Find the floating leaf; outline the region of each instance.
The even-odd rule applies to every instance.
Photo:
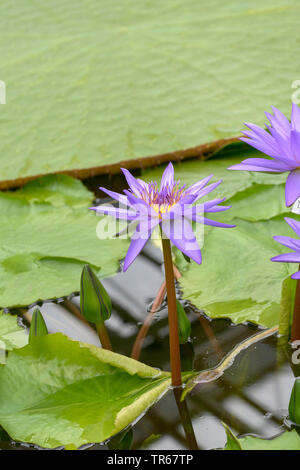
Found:
[[[80,307],[82,313],[87,320],[96,324],[105,323],[103,322],[110,318],[112,307],[111,300],[106,290],[89,265],[85,265],[83,268],[81,277],[80,300]]]
[[[272,103],[286,113],[290,111],[291,94],[299,90],[291,88],[299,73],[298,64],[294,59],[298,55],[299,34],[298,21],[300,9],[298,0],[278,1],[225,2],[221,0],[206,2],[172,0],[145,2],[126,0],[118,2],[90,0],[73,2],[54,0],[45,8],[41,8],[34,2],[18,2],[17,15],[14,3],[4,0],[0,7],[1,40],[2,44],[0,61],[1,79],[7,83],[6,105],[1,105],[0,150],[2,158],[1,179],[8,180],[58,171],[100,166],[104,172],[120,161],[129,160],[190,148],[217,139],[239,135],[244,120],[264,124],[264,112]],[[136,160],[134,164],[139,167],[142,162]],[[197,154],[196,149],[185,154]]]
[[[0,424],[13,439],[33,443],[46,448],[54,448],[59,446],[78,447],[87,443],[104,441],[125,428],[147,410],[170,386],[170,374],[155,369],[121,355],[89,345],[73,341],[58,333],[36,338],[32,344],[9,353],[6,365],[0,369]]]
[[[0,193],[0,306],[8,307],[28,305],[39,300],[67,295],[74,291],[79,291],[81,274],[83,266],[88,263],[92,265],[97,275],[105,277],[115,273],[119,266],[119,260],[125,255],[128,244],[125,239],[112,240],[108,238],[99,240],[95,232],[98,222],[109,223],[88,210],[94,195],[86,189],[81,182],[66,176],[48,176],[30,183],[19,191]]]
[[[233,433],[229,427],[223,422],[224,423],[222,423],[224,427],[226,432],[227,440],[226,446],[224,450],[242,450],[242,448],[241,444],[239,440]]]
[[[21,348],[28,343],[28,336],[25,329],[18,325],[16,316],[12,316],[8,314],[4,314],[0,311],[0,364],[6,363],[5,352],[6,350],[10,351],[14,349]]]
[[[37,308],[36,308],[33,313],[29,333],[29,343],[30,343],[37,337],[47,335],[48,333],[47,327],[43,317],[39,309]]]
[[[246,436],[242,438],[238,438],[234,436],[234,443],[233,440],[233,433],[229,436],[227,435],[227,443],[224,450],[300,450],[300,437],[296,431],[297,430],[287,431],[276,437],[271,439],[266,439],[250,436]]]

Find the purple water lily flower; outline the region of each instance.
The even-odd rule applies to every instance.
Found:
[[[218,227],[234,227],[234,226],[211,220],[203,216],[204,212],[209,213],[220,212],[228,209],[232,206],[219,206],[225,199],[219,198],[193,206],[191,206],[212,191],[220,184],[221,180],[207,186],[213,175],[207,177],[187,188],[178,181],[174,181],[174,168],[170,162],[162,175],[160,187],[154,182],[147,183],[139,179],[134,178],[127,169],[122,169],[130,189],[124,190],[124,194],[120,194],[101,187],[102,191],[120,203],[123,207],[117,207],[102,205],[90,208],[98,213],[111,215],[118,219],[122,219],[128,222],[127,228],[135,228],[125,260],[123,270],[126,271],[149,239],[155,227],[160,226],[163,236],[171,240],[174,245],[186,255],[200,265],[202,260],[201,251],[191,226],[191,221]]]
[[[274,115],[266,112],[270,125],[265,124],[269,132],[254,124],[248,123],[244,123],[250,129],[242,133],[247,137],[241,137],[240,139],[267,155],[269,155],[273,160],[265,158],[250,158],[228,168],[232,170],[244,170],[260,172],[272,172],[276,173],[289,172],[285,190],[286,206],[292,205],[300,196],[300,108],[293,102],[291,116],[291,122],[276,108],[272,107]]]
[[[274,257],[270,261],[280,262],[295,263],[300,263],[300,238],[299,240],[286,236],[274,236],[273,238],[278,242],[283,245],[295,251],[286,254],[282,254]],[[300,222],[296,221],[291,218],[285,218],[285,220],[293,230],[294,230],[298,237],[300,237]],[[291,278],[296,279],[300,279],[300,270],[291,276]]]

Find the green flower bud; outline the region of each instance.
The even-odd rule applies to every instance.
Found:
[[[179,331],[179,340],[181,344],[183,344],[187,342],[190,336],[191,332],[191,325],[189,320],[181,303],[177,300],[176,302],[177,306],[178,323]]]
[[[86,320],[96,324],[104,323],[104,321],[110,318],[112,307],[110,297],[102,284],[89,265],[85,265],[82,271],[80,290],[80,303],[81,311]]]
[[[35,337],[43,336],[48,334],[48,332],[46,324],[42,315],[39,309],[37,308],[36,308],[33,313],[29,333],[29,343],[31,343]]]

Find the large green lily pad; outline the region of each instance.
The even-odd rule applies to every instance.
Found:
[[[119,261],[125,255],[128,244],[126,240],[98,239],[96,235],[96,226],[101,219],[88,209],[94,196],[79,181],[64,175],[44,177],[28,184],[22,189],[14,192],[0,193],[0,307],[8,307],[29,305],[37,300],[63,296],[79,290],[82,267],[88,262],[102,278],[117,272]]]
[[[6,105],[1,105],[0,131],[1,181],[58,171],[108,165],[103,172],[116,162],[181,150],[219,139],[238,135],[244,120],[264,124],[264,111],[274,104],[287,114],[290,110],[292,84],[298,77],[297,57],[300,37],[298,22],[300,7],[298,0],[272,0],[244,2],[173,0],[142,2],[127,0],[120,2],[89,0],[53,0],[45,5],[35,2],[2,0],[0,8],[1,41],[0,80],[6,81]]]
[[[54,448],[59,446],[78,447],[87,443],[104,441],[134,421],[166,391],[170,385],[170,375],[118,354],[92,346],[73,341],[59,333],[35,338],[31,344],[21,349],[9,353],[6,365],[0,368],[0,423],[13,439],[33,443],[46,448]]]

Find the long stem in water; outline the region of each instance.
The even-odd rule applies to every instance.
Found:
[[[199,450],[196,439],[191,418],[188,409],[186,400],[181,400],[182,388],[175,388],[173,391],[180,416],[182,425],[184,430],[189,450]]]
[[[296,292],[295,297],[294,310],[293,315],[293,319],[291,335],[291,341],[300,340],[300,280],[297,280]],[[300,266],[299,264],[299,268],[300,270]]]
[[[132,350],[131,357],[134,359],[139,360],[140,355],[143,343],[146,336],[151,325],[154,315],[159,307],[160,307],[162,303],[166,293],[166,284],[165,280],[162,284],[154,301],[152,307],[143,324],[137,336]]]
[[[165,273],[167,292],[168,309],[169,331],[170,359],[171,364],[172,386],[181,386],[182,382],[181,377],[181,368],[180,353],[179,336],[178,319],[177,312],[176,297],[173,266],[170,241],[162,237],[162,242],[164,261]]]

